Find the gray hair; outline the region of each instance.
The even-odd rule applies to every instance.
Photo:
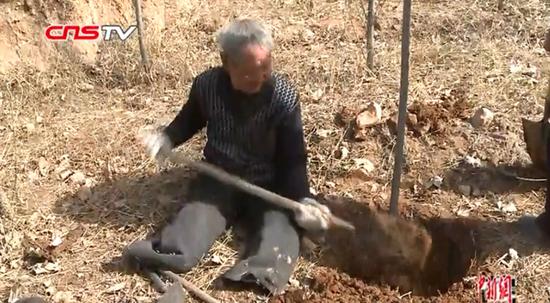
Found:
[[[220,52],[227,58],[236,61],[240,61],[241,57],[241,52],[244,47],[250,44],[258,45],[269,51],[273,50],[274,44],[270,30],[258,21],[251,19],[245,18],[233,21],[218,31],[217,36],[217,41]]]

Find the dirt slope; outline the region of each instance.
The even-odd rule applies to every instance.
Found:
[[[37,67],[43,70],[49,67],[50,58],[64,52],[75,54],[77,58],[89,63],[95,62],[97,58],[98,42],[52,42],[45,39],[44,30],[47,25],[56,24],[78,24],[82,25],[93,24],[120,24],[125,27],[136,24],[133,8],[131,1],[109,0],[88,1],[80,0],[25,0],[0,2],[0,58],[0,72],[5,72],[19,64],[25,64]],[[195,0],[181,0],[171,1],[147,0],[142,3],[144,23],[150,33],[159,33],[176,20],[181,13],[190,9]]]

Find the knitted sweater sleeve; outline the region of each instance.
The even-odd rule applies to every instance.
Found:
[[[184,104],[179,112],[169,125],[164,129],[164,133],[167,135],[174,147],[177,147],[184,143],[197,133],[201,129],[206,126],[206,119],[201,107],[201,101],[199,91],[199,85],[197,80],[195,80],[192,85],[187,102]]]
[[[310,191],[307,170],[307,156],[303,128],[301,117],[301,109],[299,103],[290,114],[286,115],[282,122],[278,127],[276,138],[276,150],[275,154],[276,160],[276,178],[275,183],[280,194],[290,199],[299,200],[305,197],[310,197]]]

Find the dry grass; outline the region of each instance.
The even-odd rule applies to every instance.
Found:
[[[170,121],[184,102],[192,77],[209,66],[219,64],[212,37],[213,32],[231,17],[244,14],[264,19],[272,25],[277,40],[276,68],[290,76],[298,86],[302,97],[305,127],[310,153],[310,172],[313,186],[317,192],[350,195],[387,207],[394,138],[381,126],[372,130],[367,141],[354,143],[343,140],[345,130],[335,125],[333,119],[343,106],[354,109],[371,100],[380,102],[387,116],[394,112],[398,102],[401,6],[398,1],[380,1],[377,19],[382,29],[375,34],[375,75],[370,76],[366,66],[362,12],[358,3],[345,1],[320,2],[299,0],[278,1],[233,2],[208,0],[181,17],[176,26],[154,38],[149,34],[148,46],[154,63],[153,82],[149,85],[139,66],[137,41],[104,45],[100,62],[95,66],[58,62],[57,69],[41,73],[27,66],[2,77],[0,91],[0,292],[3,299],[11,295],[33,293],[46,294],[49,286],[72,293],[79,302],[151,302],[157,294],[140,277],[121,274],[105,266],[118,256],[125,245],[144,236],[165,220],[184,190],[181,172],[159,175],[133,136],[144,125]],[[465,121],[453,121],[444,137],[430,134],[420,138],[409,137],[407,142],[408,172],[404,177],[405,207],[413,212],[452,213],[461,205],[473,208],[469,214],[506,221],[527,212],[538,213],[542,207],[544,192],[538,189],[516,193],[510,191],[497,193],[498,199],[514,199],[519,212],[508,216],[496,211],[488,197],[464,198],[450,190],[417,196],[405,185],[420,184],[433,175],[443,176],[467,154],[496,163],[526,162],[519,117],[540,117],[543,91],[547,83],[548,56],[543,52],[541,39],[550,20],[549,5],[542,0],[506,1],[505,12],[497,12],[496,3],[483,1],[425,1],[413,2],[410,101],[413,105],[439,102],[451,89],[463,89],[465,99],[476,106],[486,105],[496,113],[495,123],[487,130],[472,130]],[[497,262],[493,265],[498,272],[516,274],[521,302],[541,302],[547,298],[546,289],[549,285],[550,258],[542,253],[523,256],[510,269]],[[84,234],[69,251],[58,258],[59,271],[34,275],[25,260],[24,236],[47,242],[55,235],[62,236],[79,225],[83,226]],[[207,255],[202,265],[185,276],[204,289],[233,261],[235,253],[227,244],[230,238],[225,236],[211,251],[223,260],[223,266],[211,266]],[[81,185],[59,179],[56,170],[64,158],[69,160],[69,171],[82,171],[92,184],[93,197],[84,203],[75,196]],[[376,166],[372,179],[358,184],[351,183],[347,176],[353,158],[369,158]],[[512,62],[537,67],[535,76],[510,73]],[[199,155],[203,136],[198,136],[181,149],[195,157]],[[348,159],[336,160],[331,152],[344,145],[351,151]],[[297,271],[297,278],[305,277],[314,265],[303,262]],[[42,157],[48,165],[41,176],[38,160]],[[253,294],[232,301],[253,301]],[[107,291],[120,283],[125,283],[120,291]],[[320,130],[329,134],[319,137]]]

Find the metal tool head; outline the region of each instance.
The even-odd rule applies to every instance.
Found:
[[[157,303],[184,303],[186,299],[186,293],[181,284],[177,282],[176,282],[169,286],[164,294],[158,299]]]
[[[543,170],[547,167],[546,144],[544,128],[546,127],[544,121],[537,122],[522,118],[522,123],[524,138],[525,144],[526,142],[527,151],[534,165],[538,169]]]

